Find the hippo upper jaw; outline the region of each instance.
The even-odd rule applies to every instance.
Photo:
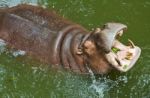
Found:
[[[106,52],[105,56],[108,62],[116,69],[121,72],[125,72],[131,69],[134,65],[138,59],[141,53],[141,49],[137,46],[135,46],[133,42],[130,39],[129,41],[129,45],[127,46],[121,43],[118,39],[118,37],[122,36],[124,31],[127,27],[125,25],[117,23],[109,23],[105,26],[104,30],[100,31],[102,32],[100,33],[103,39],[104,45],[105,45],[104,48],[107,52]]]

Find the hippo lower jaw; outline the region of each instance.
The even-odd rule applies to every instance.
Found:
[[[123,30],[119,30],[121,31],[117,32],[111,48],[111,50],[107,55],[106,53],[106,58],[111,65],[116,69],[121,72],[126,72],[132,68],[138,59],[141,53],[141,49],[137,46],[135,46],[133,42],[130,39],[129,41],[129,45],[127,45],[127,46],[123,44],[117,39],[119,37],[117,36],[122,36],[123,32]]]

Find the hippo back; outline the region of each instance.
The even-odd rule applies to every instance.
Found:
[[[75,55],[76,49],[80,43],[83,36],[89,31],[87,31],[82,27],[69,21],[64,19],[56,14],[54,11],[46,10],[40,7],[38,7],[27,5],[21,5],[14,7],[0,10],[0,38],[1,38],[7,41],[9,46],[13,48],[22,50],[26,51],[28,55],[30,55],[39,60],[48,64],[54,64],[55,66],[59,65],[63,65],[64,68],[76,70],[85,71],[85,69],[81,67],[83,64],[83,62],[80,57],[77,57],[76,53]]]

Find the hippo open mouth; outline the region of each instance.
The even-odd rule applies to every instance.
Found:
[[[106,54],[106,58],[111,65],[116,69],[119,71],[124,72],[125,72],[132,68],[138,59],[141,53],[141,49],[137,46],[135,46],[133,42],[130,39],[129,41],[129,45],[125,45],[119,41],[119,39],[123,34],[125,29],[127,29],[127,26],[122,24],[116,23],[108,23],[107,25],[106,23],[105,29],[101,31],[101,35],[102,35],[104,39],[102,40],[105,40],[105,45],[107,46],[103,47],[110,52]]]

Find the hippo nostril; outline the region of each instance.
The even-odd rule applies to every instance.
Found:
[[[108,29],[108,24],[104,24],[102,27],[102,31],[104,29]]]

